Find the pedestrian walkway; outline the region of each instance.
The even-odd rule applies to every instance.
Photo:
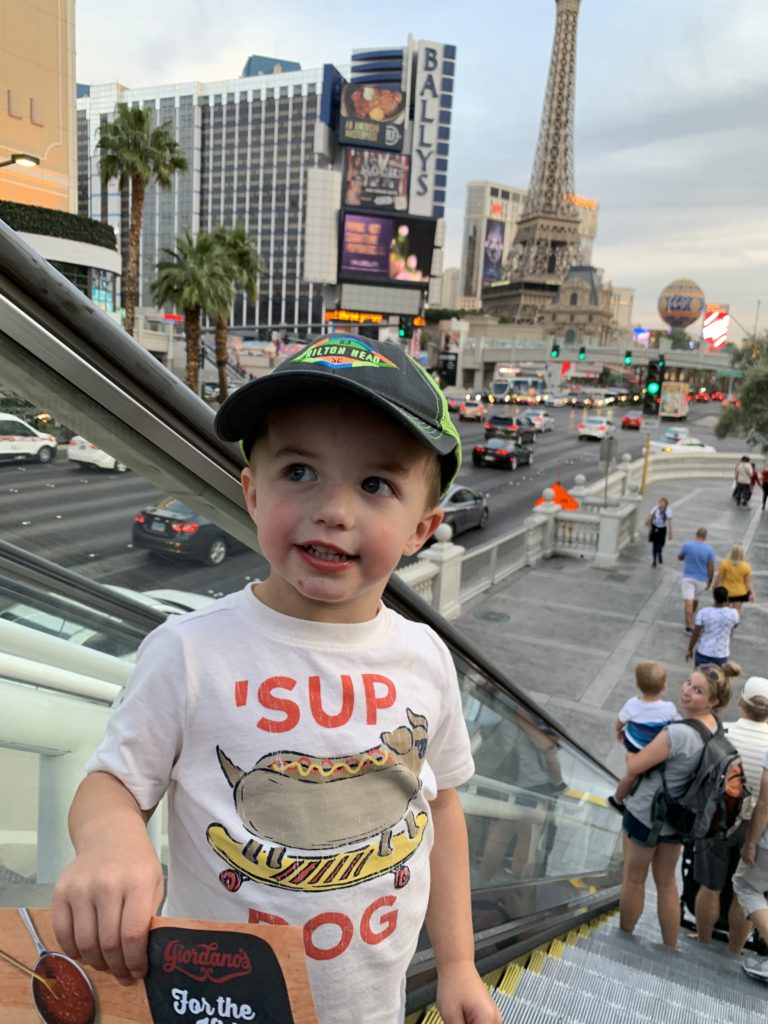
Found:
[[[753,567],[757,604],[744,606],[741,623],[732,636],[731,655],[747,675],[768,675],[768,510],[761,514],[759,494],[755,494],[750,508],[738,508],[731,499],[728,481],[704,479],[652,484],[643,501],[643,519],[659,497],[667,496],[673,512],[673,540],[666,543],[663,566],[652,569],[647,532],[642,527],[638,541],[621,553],[617,567],[610,571],[595,569],[591,563],[567,557],[541,561],[537,567],[521,570],[465,607],[455,623],[468,638],[565,727],[565,731],[615,771],[623,771],[623,750],[614,741],[614,724],[617,711],[634,692],[634,666],[640,660],[654,658],[667,666],[670,698],[677,700],[680,682],[687,677],[691,663],[685,661],[688,638],[684,631],[680,562],[676,558],[682,542],[694,538],[696,528],[703,525],[719,558],[724,557],[733,543],[744,542]],[[724,718],[737,716],[734,702]],[[712,602],[708,592],[703,603]]]

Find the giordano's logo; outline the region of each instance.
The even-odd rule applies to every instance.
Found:
[[[321,339],[312,344],[292,361],[296,363],[305,363],[320,364],[334,368],[369,367],[379,368],[383,367],[396,368],[396,364],[360,341],[356,338],[340,336]]]

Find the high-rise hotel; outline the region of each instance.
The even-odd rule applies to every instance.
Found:
[[[264,268],[255,305],[242,296],[237,297],[230,326],[236,333],[267,333],[273,328],[301,329],[322,324],[322,287],[301,280],[307,171],[313,162],[313,135],[322,93],[323,68],[303,72],[298,64],[251,57],[241,78],[207,83],[192,82],[131,89],[115,83],[78,88],[77,113],[78,149],[78,212],[111,225],[118,234],[124,260],[127,256],[129,195],[121,192],[115,179],[105,187],[101,184],[97,144],[101,125],[112,116],[119,102],[152,110],[154,124],[169,123],[187,159],[188,169],[175,177],[170,191],[150,186],[146,193],[140,262],[139,305],[152,307],[151,287],[157,262],[185,229],[196,235],[222,225],[242,224],[255,243]]]

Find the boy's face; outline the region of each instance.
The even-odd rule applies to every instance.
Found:
[[[385,414],[354,398],[336,396],[273,413],[265,432],[254,445],[250,467],[242,471],[242,483],[248,510],[257,527],[260,546],[271,568],[269,578],[257,588],[260,600],[277,611],[308,620],[351,623],[373,619],[388,579],[403,554],[415,554],[443,520],[442,510],[428,507],[430,453],[416,438]]]

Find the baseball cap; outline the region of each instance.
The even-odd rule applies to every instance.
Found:
[[[742,699],[747,703],[761,704],[768,707],[768,678],[756,676],[752,676],[746,680],[742,692]]]
[[[364,398],[387,413],[440,457],[442,494],[447,489],[458,471],[461,461],[461,447],[458,432],[450,417],[446,399],[438,384],[397,344],[376,341],[351,334],[341,333],[319,338],[282,362],[267,375],[245,384],[227,398],[218,410],[214,425],[215,431],[223,440],[240,443],[247,459],[253,442],[270,413],[287,401],[311,397],[319,385],[346,391]]]

